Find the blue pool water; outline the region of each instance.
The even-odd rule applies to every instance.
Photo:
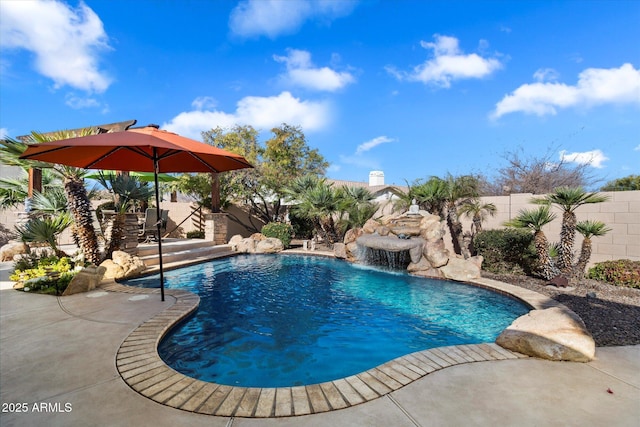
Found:
[[[314,384],[357,374],[400,356],[420,350],[449,345],[491,342],[515,319],[529,311],[525,305],[508,297],[483,289],[458,283],[417,277],[359,266],[328,258],[287,255],[244,255],[210,262],[164,273],[166,288],[182,288],[196,293],[202,298],[197,312],[173,330],[160,344],[159,353],[167,364],[188,376],[221,384],[254,387],[275,387]],[[126,282],[133,286],[159,286],[157,275]]]

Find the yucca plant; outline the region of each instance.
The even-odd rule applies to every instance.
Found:
[[[538,264],[536,267],[536,274],[546,280],[549,280],[557,275],[557,269],[553,264],[552,260],[549,253],[549,243],[542,229],[542,227],[551,222],[556,218],[555,214],[551,213],[549,205],[543,205],[536,209],[526,210],[521,210],[516,217],[511,220],[504,223],[505,226],[532,230],[534,233],[534,243],[538,260]]]
[[[579,280],[584,278],[586,267],[590,259],[592,251],[592,245],[591,238],[605,235],[608,232],[612,230],[603,223],[604,222],[592,220],[587,220],[576,223],[576,229],[583,237],[579,259],[573,269],[573,277]]]

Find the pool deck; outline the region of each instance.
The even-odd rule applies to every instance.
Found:
[[[425,351],[401,358],[362,374],[322,385],[275,389],[253,389],[219,386],[185,377],[157,360],[156,344],[163,331],[197,306],[198,297],[185,291],[168,290],[166,301],[162,303],[157,290],[134,289],[115,284],[87,293],[62,298],[18,292],[10,289],[10,282],[0,282],[0,398],[3,407],[0,417],[1,426],[149,425],[160,426],[332,426],[531,425],[621,425],[638,426],[640,422],[640,346],[598,348],[595,361],[588,363],[551,362],[517,355],[492,344],[449,347]],[[540,298],[535,304],[545,307],[552,302],[536,293],[526,296]],[[15,412],[17,403],[25,412]],[[486,286],[497,286],[491,280]]]

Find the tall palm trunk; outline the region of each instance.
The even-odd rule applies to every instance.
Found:
[[[97,236],[93,227],[93,222],[91,214],[91,205],[83,183],[81,179],[75,179],[65,178],[64,183],[65,192],[68,200],[70,213],[73,217],[76,227],[77,237],[80,248],[84,254],[86,260],[96,265],[99,264],[100,260]]]
[[[450,204],[447,208],[447,224],[449,228],[451,234],[453,247],[455,253],[459,255],[463,255],[465,259],[470,257],[470,252],[466,246],[464,240],[462,223],[460,222],[459,218],[455,204]]]
[[[579,280],[583,279],[586,268],[591,256],[592,252],[592,243],[590,237],[585,236],[581,246],[581,252],[579,258],[573,271],[573,275],[574,279]]]
[[[110,231],[110,235],[107,239],[108,243],[105,253],[105,258],[111,258],[114,251],[120,250],[122,243],[124,235],[124,228],[126,217],[125,213],[115,212],[117,213],[110,218],[111,226]]]
[[[548,241],[544,233],[540,229],[534,233],[534,243],[538,259],[538,264],[536,268],[537,275],[548,281],[556,275],[553,268],[551,258],[549,254],[549,246]]]
[[[560,244],[558,252],[558,266],[563,276],[568,278],[571,277],[573,261],[573,247],[575,239],[576,229],[576,216],[574,212],[570,211],[565,211],[563,214],[563,218],[560,236]]]

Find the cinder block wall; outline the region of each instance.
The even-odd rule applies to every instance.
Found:
[[[604,236],[592,238],[593,250],[590,265],[602,261],[620,259],[627,259],[640,261],[640,191],[626,191],[622,192],[601,192],[610,199],[602,203],[583,205],[576,210],[577,220],[598,220],[603,222],[612,230]],[[492,203],[496,205],[498,211],[494,217],[488,217],[483,223],[483,230],[504,228],[503,223],[518,215],[519,211],[523,209],[534,209],[538,206],[530,202],[534,195],[530,194],[513,194],[504,196],[481,197],[483,203]],[[550,242],[558,242],[560,238],[560,233],[562,218],[562,211],[554,206],[551,211],[558,217],[542,229]],[[579,254],[582,236],[577,232],[574,250]],[[470,230],[471,220],[465,217],[461,217],[465,232]],[[451,239],[447,232],[447,237],[445,241],[451,251],[452,249]],[[535,198],[542,198],[540,194]]]

